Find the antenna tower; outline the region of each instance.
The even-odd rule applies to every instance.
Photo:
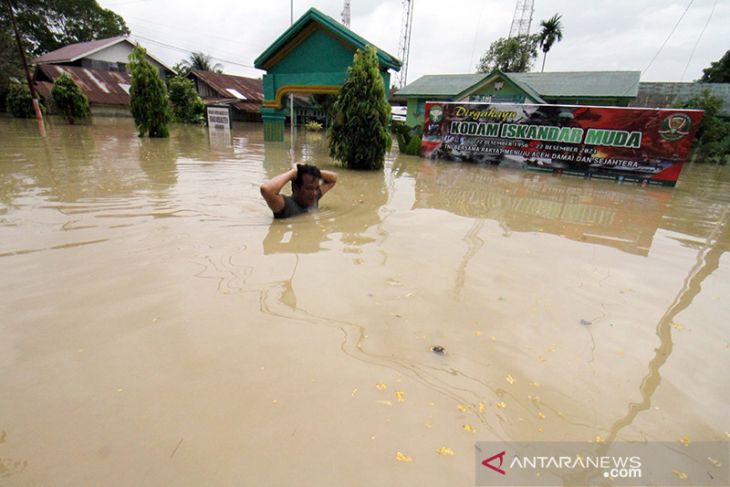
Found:
[[[344,5],[343,10],[341,14],[341,21],[345,26],[349,28],[350,27],[351,17],[351,11],[350,7],[351,5],[351,1],[349,0],[344,0]]]
[[[515,37],[528,37],[530,33],[530,28],[534,11],[534,0],[517,0],[509,35],[510,38]]]
[[[396,84],[398,88],[403,88],[407,83],[407,79],[408,63],[410,48],[413,13],[413,5],[415,0],[402,0],[403,8],[403,13],[400,36],[399,38],[398,57],[402,61],[402,65]]]

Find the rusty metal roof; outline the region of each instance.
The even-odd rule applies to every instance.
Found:
[[[33,64],[39,64],[56,63],[73,62],[103,49],[121,42],[126,42],[133,46],[135,45],[124,36],[118,36],[110,38],[72,44],[63,47],[47,53],[34,59]]]
[[[191,75],[197,78],[221,96],[215,98],[219,103],[223,99],[232,102],[233,106],[241,110],[251,112],[258,112],[263,101],[263,83],[261,79],[255,79],[207,71],[196,70],[192,70]],[[207,99],[206,102],[210,103]]]
[[[131,83],[130,75],[126,72],[102,71],[81,67],[46,64],[38,66],[35,76],[36,84],[43,95],[45,91],[50,91],[47,85],[51,84],[64,72],[70,76],[88,98],[91,104],[120,105],[128,106],[130,101],[127,91]]]

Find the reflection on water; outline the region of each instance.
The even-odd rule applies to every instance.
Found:
[[[226,137],[210,136],[203,127],[175,127],[169,140],[139,139],[130,120],[95,119],[93,126],[51,125],[47,140],[37,139],[34,122],[2,119],[0,123],[0,334],[0,477],[14,484],[109,483],[109,473],[134,483],[201,485],[266,479],[266,485],[292,485],[307,471],[309,484],[473,485],[473,443],[478,440],[595,440],[599,449],[619,440],[723,440],[730,426],[726,405],[730,388],[723,371],[730,365],[730,328],[727,317],[730,175],[725,167],[687,166],[676,188],[654,188],[418,159],[391,152],[382,173],[352,172],[333,166],[324,133],[297,133],[294,145],[295,160],[339,171],[338,186],[323,199],[318,212],[275,222],[258,192],[259,184],[289,167],[290,142],[264,143],[260,125],[237,125]],[[411,465],[395,461],[398,450],[413,458]],[[442,458],[434,452],[444,445],[456,453]]]

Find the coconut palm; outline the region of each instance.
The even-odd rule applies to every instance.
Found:
[[[222,66],[220,63],[212,64],[212,59],[210,55],[202,52],[192,52],[188,58],[188,59],[181,61],[192,70],[193,69],[204,71],[221,72]]]
[[[544,70],[545,60],[548,52],[554,43],[562,40],[563,34],[562,32],[561,15],[557,14],[547,20],[542,20],[541,25],[542,29],[538,35],[539,45],[543,51],[544,55],[541,71],[542,73]]]

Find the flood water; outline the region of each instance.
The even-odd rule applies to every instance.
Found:
[[[263,180],[288,169],[290,143],[264,143],[261,125],[236,125],[231,138],[209,137],[205,128],[175,127],[169,140],[137,139],[131,120],[95,120],[95,126],[68,126],[56,121],[42,142],[34,121],[0,120],[0,483],[4,485],[169,485],[474,486],[475,441],[527,441],[723,440],[730,437],[730,253],[730,168],[688,164],[676,188],[658,188],[422,159],[390,152],[383,172],[363,173],[334,167],[323,134],[298,133],[295,144],[296,159],[338,171],[339,183],[321,202],[319,213],[274,222],[257,189]],[[443,446],[454,455],[436,453]]]

